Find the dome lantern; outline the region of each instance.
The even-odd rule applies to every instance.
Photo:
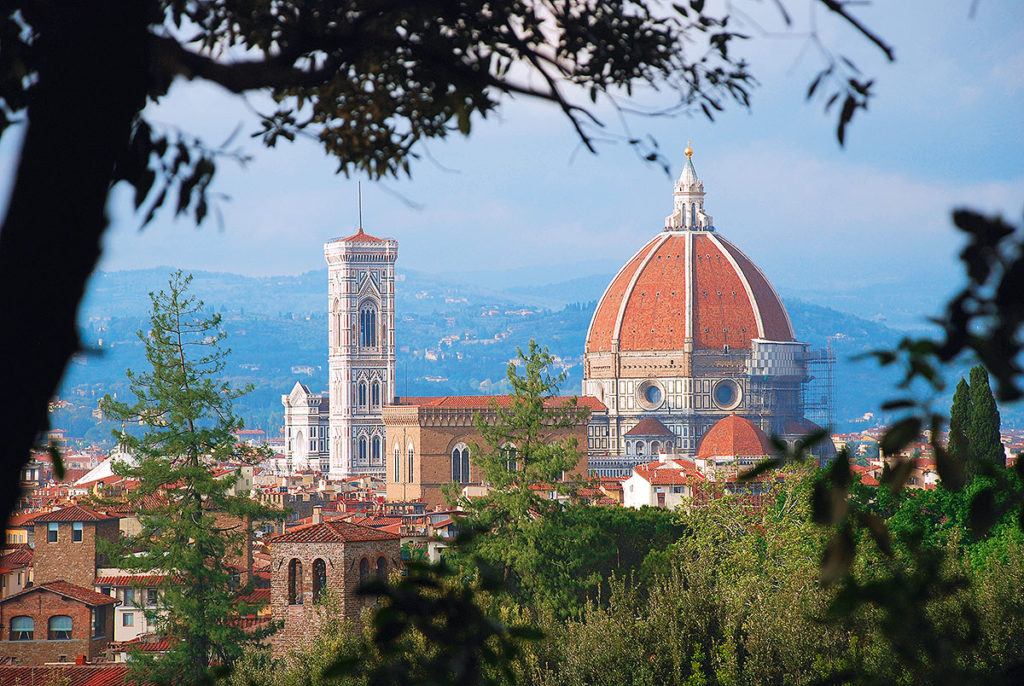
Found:
[[[714,231],[712,217],[705,213],[703,205],[705,193],[702,183],[697,174],[692,162],[693,151],[688,142],[685,154],[687,159],[682,172],[674,187],[674,206],[673,213],[666,218],[665,229],[669,231],[690,230]]]

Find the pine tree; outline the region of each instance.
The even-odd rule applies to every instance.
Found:
[[[979,467],[983,469],[988,466],[1005,467],[1005,452],[1000,437],[1000,415],[990,386],[988,373],[982,365],[977,365],[970,370],[971,419],[968,437],[975,460]]]
[[[156,658],[138,654],[131,662],[140,683],[198,683],[208,679],[211,665],[229,666],[241,655],[244,647],[258,642],[266,633],[246,632],[235,619],[241,610],[239,574],[229,563],[245,553],[252,520],[274,518],[276,513],[259,505],[245,494],[235,495],[232,488],[238,477],[237,469],[226,472],[220,467],[249,464],[266,457],[266,452],[236,445],[233,435],[243,424],[232,411],[231,402],[249,389],[235,389],[220,378],[229,350],[220,345],[224,336],[219,315],[205,315],[202,302],[187,293],[191,277],[179,271],[170,278],[168,290],[151,295],[150,331],[139,331],[151,370],[144,372],[127,371],[130,389],[137,400],[129,405],[105,396],[102,409],[110,417],[144,426],[141,437],[122,432],[120,439],[136,464],[117,463],[117,473],[139,484],[129,495],[129,504],[136,512],[142,529],[109,552],[116,566],[133,571],[163,574],[159,612],[146,610],[158,633],[170,639],[171,651]]]
[[[571,495],[575,485],[565,477],[578,466],[581,455],[575,437],[557,438],[558,433],[583,421],[587,410],[578,407],[576,399],[557,395],[559,384],[565,380],[565,373],[553,376],[547,372],[553,360],[548,350],[531,339],[527,353],[518,349],[518,359],[508,364],[507,378],[513,390],[507,407],[495,407],[493,419],[476,416],[476,428],[486,444],[471,446],[471,461],[491,489],[486,496],[463,503],[470,514],[470,522],[487,533],[474,539],[469,549],[482,556],[485,561],[503,568],[507,579],[514,569],[529,569],[536,548],[532,543],[537,530],[537,517],[559,506],[558,501],[548,499],[530,487],[542,484],[548,489]]]
[[[974,473],[974,461],[971,455],[971,446],[969,440],[969,435],[971,431],[973,410],[970,387],[965,379],[961,378],[956,387],[950,412],[948,450],[951,456],[965,464],[969,473]]]

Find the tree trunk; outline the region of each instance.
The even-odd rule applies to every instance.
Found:
[[[48,423],[47,403],[57,390],[69,359],[80,348],[75,317],[87,281],[101,254],[100,240],[107,225],[105,207],[117,158],[127,146],[132,120],[145,104],[149,74],[147,21],[153,6],[144,0],[112,0],[100,3],[68,1],[37,4],[33,20],[40,52],[49,58],[40,68],[27,110],[28,123],[7,214],[0,232],[0,314],[7,335],[0,337],[0,386],[11,400],[1,419],[3,477],[0,481],[0,513],[8,517],[19,495],[21,468]]]

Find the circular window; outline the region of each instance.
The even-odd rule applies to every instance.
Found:
[[[740,387],[733,379],[723,379],[716,383],[713,390],[713,399],[716,406],[720,409],[729,410],[733,409],[739,405],[742,395]]]
[[[664,392],[661,386],[657,382],[651,381],[645,381],[637,387],[637,398],[641,407],[648,410],[656,409],[663,404]]]

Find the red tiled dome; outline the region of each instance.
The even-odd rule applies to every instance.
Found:
[[[764,431],[747,419],[734,414],[719,420],[706,434],[698,447],[697,458],[729,456],[739,457],[762,456],[770,454],[772,450],[770,441]]]
[[[619,351],[683,350],[686,336],[692,335],[694,349],[749,349],[753,338],[781,341],[795,341],[792,326],[781,300],[765,276],[749,258],[727,240],[710,231],[665,231],[654,237],[620,270],[605,292],[595,312],[587,336],[586,353],[611,351],[617,341]]]

